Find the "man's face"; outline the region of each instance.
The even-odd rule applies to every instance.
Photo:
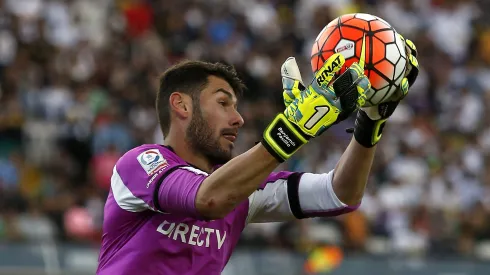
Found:
[[[213,165],[224,164],[232,158],[232,150],[234,146],[234,142],[237,137],[238,130],[244,123],[243,119],[237,110],[237,99],[233,90],[225,80],[211,75],[208,79],[208,84],[205,89],[201,92],[199,100],[194,99],[192,117],[186,133],[187,140],[194,151],[205,156]]]

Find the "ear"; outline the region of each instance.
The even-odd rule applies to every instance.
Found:
[[[170,95],[169,100],[169,104],[171,109],[178,117],[182,118],[186,118],[190,116],[192,111],[192,100],[190,96],[179,92],[175,92]]]

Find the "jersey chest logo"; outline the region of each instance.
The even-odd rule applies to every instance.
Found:
[[[184,243],[192,246],[205,247],[215,246],[219,251],[226,241],[227,233],[225,230],[221,230],[212,228],[204,227],[200,227],[196,225],[189,225],[185,223],[179,223],[169,222],[165,220],[158,226],[157,231],[170,239]]]

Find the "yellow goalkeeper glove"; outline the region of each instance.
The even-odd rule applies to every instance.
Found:
[[[346,118],[365,103],[366,98],[365,93],[371,86],[360,65],[355,63],[334,81],[330,83],[338,71],[343,67],[345,60],[341,54],[333,54],[315,75],[310,85],[305,88],[302,81],[300,72],[294,58],[288,58],[281,67],[283,86],[284,90],[283,96],[286,107],[285,111],[278,114],[265,130],[263,134],[262,143],[275,158],[281,162],[289,158],[303,145],[307,143],[309,139],[318,136],[332,125]]]
[[[405,46],[407,61],[405,76],[401,81],[400,86],[387,102],[383,102],[376,106],[362,108],[358,112],[354,129],[353,130],[355,139],[363,146],[369,148],[377,144],[381,138],[384,126],[389,117],[393,114],[400,101],[408,94],[408,91],[415,81],[419,72],[419,65],[417,59],[417,51],[416,47],[412,41],[404,38],[399,34],[400,39],[405,42]]]

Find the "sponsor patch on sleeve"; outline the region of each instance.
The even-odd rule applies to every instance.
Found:
[[[159,150],[155,149],[150,149],[145,151],[138,155],[137,159],[141,166],[149,176],[160,170],[165,168],[169,165],[168,164],[167,160],[163,157]]]

